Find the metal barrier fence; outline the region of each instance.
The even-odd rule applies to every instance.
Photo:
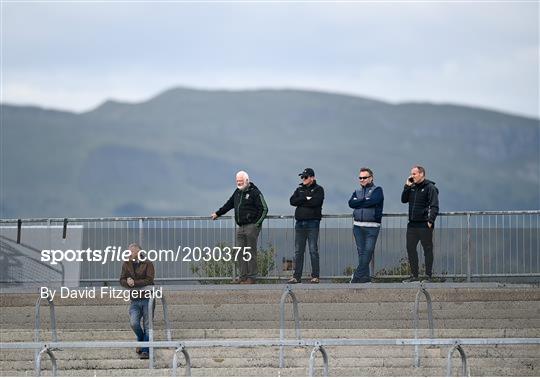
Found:
[[[452,355],[455,350],[459,351],[462,364],[462,376],[470,376],[467,358],[463,346],[482,345],[494,346],[499,345],[540,345],[540,338],[454,338],[426,339],[386,338],[382,339],[315,339],[289,340],[267,339],[249,340],[237,339],[169,341],[139,342],[119,341],[49,342],[45,343],[25,342],[0,343],[0,350],[15,349],[13,350],[28,349],[36,350],[38,354],[36,365],[37,376],[41,376],[41,359],[43,354],[48,354],[52,362],[52,375],[56,376],[58,372],[58,361],[54,355],[54,350],[65,349],[126,348],[142,347],[175,349],[171,366],[171,375],[175,377],[178,366],[178,352],[182,352],[186,359],[186,376],[191,376],[191,361],[188,350],[194,348],[226,347],[231,348],[260,347],[314,347],[309,359],[308,376],[314,376],[315,372],[314,363],[316,354],[319,350],[323,356],[323,376],[328,376],[329,372],[328,355],[324,347],[334,346],[450,346],[447,358],[447,377],[452,375]]]
[[[93,250],[126,249],[131,242],[138,242],[146,250],[155,250],[156,256],[168,258],[155,262],[157,283],[188,281],[209,281],[229,279],[235,276],[235,265],[230,261],[216,261],[215,257],[223,257],[224,249],[234,246],[235,226],[231,217],[224,217],[212,222],[209,217],[127,217],[121,218],[25,219],[0,219],[0,246],[3,252],[1,257],[0,286],[37,286],[41,283],[52,285],[106,285],[117,284],[121,265],[120,261],[97,262],[93,261],[71,262],[65,261],[56,265],[41,261],[41,250],[89,249]],[[540,277],[540,210],[526,211],[497,211],[441,213],[436,222],[434,234],[435,252],[434,275],[461,280],[503,277]],[[352,231],[352,217],[347,215],[325,215],[321,221],[319,239],[321,278],[326,279],[348,278],[357,264],[357,254]],[[294,253],[294,220],[292,216],[269,216],[260,232],[258,254],[260,278],[277,280],[289,277]],[[401,277],[407,275],[405,240],[407,214],[403,213],[384,214],[381,232],[377,242],[371,274],[377,277]],[[304,273],[310,273],[310,258],[305,257]],[[38,276],[29,265],[43,265]],[[210,251],[210,261],[205,261],[205,255]],[[418,248],[421,263],[422,250],[419,244]]]
[[[52,375],[56,376],[58,372],[58,361],[54,354],[54,350],[76,348],[117,348],[148,347],[150,351],[149,364],[150,369],[154,369],[154,348],[171,348],[175,350],[172,361],[171,370],[172,376],[176,376],[178,364],[178,352],[184,355],[186,363],[185,371],[187,376],[191,376],[191,359],[187,349],[191,348],[228,347],[234,348],[249,347],[279,347],[279,369],[285,368],[284,347],[312,347],[308,365],[308,376],[315,376],[315,358],[318,351],[323,356],[323,376],[329,376],[329,360],[325,346],[349,346],[382,345],[411,346],[415,347],[414,367],[420,367],[419,347],[427,345],[450,346],[447,356],[447,377],[452,375],[452,358],[455,351],[459,352],[461,359],[463,376],[470,376],[464,345],[497,345],[540,344],[540,338],[435,338],[431,302],[431,298],[424,284],[420,283],[416,294],[413,324],[415,328],[415,339],[409,339],[400,338],[396,339],[305,339],[301,339],[300,319],[297,299],[292,287],[288,285],[284,288],[280,302],[280,340],[272,339],[239,340],[235,339],[173,341],[169,324],[165,297],[162,298],[166,331],[167,341],[153,341],[153,321],[149,325],[149,342],[103,341],[87,341],[65,342],[57,341],[54,305],[52,298],[47,298],[50,309],[52,338],[51,342],[39,342],[40,327],[39,317],[41,298],[36,302],[35,311],[36,325],[36,336],[34,342],[22,342],[0,343],[0,350],[13,349],[31,349],[35,350],[34,368],[36,377],[41,375],[41,364],[42,356],[46,354],[50,357],[52,365]],[[419,308],[419,299],[422,293],[426,298],[427,304],[430,338],[418,338]],[[296,339],[288,339],[284,338],[285,326],[285,304],[287,296],[291,298],[293,307],[293,318],[295,325]],[[151,299],[148,304],[149,309],[153,307]]]

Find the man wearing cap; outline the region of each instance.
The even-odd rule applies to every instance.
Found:
[[[215,220],[229,211],[234,208],[235,214],[235,220],[238,226],[236,233],[236,247],[242,248],[242,252],[238,257],[240,276],[234,283],[247,284],[255,284],[258,272],[257,261],[257,241],[260,230],[268,211],[267,205],[263,196],[259,189],[250,181],[248,174],[244,171],[239,171],[236,175],[236,182],[237,188],[227,202],[218,210],[211,214],[211,218]]]
[[[316,183],[314,169],[307,168],[299,174],[302,182],[290,198],[290,205],[296,207],[295,214],[295,268],[293,276],[288,282],[292,284],[301,282],[304,260],[306,241],[308,242],[311,261],[311,283],[319,283],[319,263],[318,242],[319,228],[324,198],[324,188]]]

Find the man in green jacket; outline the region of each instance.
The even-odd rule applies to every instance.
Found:
[[[258,272],[257,263],[257,240],[263,222],[267,214],[268,210],[264,197],[260,191],[249,179],[249,175],[244,171],[239,171],[236,175],[236,182],[237,188],[227,202],[218,210],[210,215],[215,220],[229,211],[234,208],[235,214],[235,220],[238,227],[236,233],[236,247],[242,248],[241,252],[238,256],[238,261],[240,273],[239,278],[234,282],[242,284],[255,284]]]

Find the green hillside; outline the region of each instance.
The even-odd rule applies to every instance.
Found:
[[[284,90],[238,91],[206,91],[177,88],[165,92],[145,102],[132,104],[109,101],[90,112],[80,114],[5,104],[1,106],[2,217],[54,217],[136,215],[206,215],[222,205],[234,188],[234,172],[245,169],[266,196],[271,214],[292,213],[288,200],[298,181],[297,173],[307,166],[313,167],[327,194],[324,212],[349,212],[347,201],[357,182],[358,167],[366,165],[374,169],[377,183],[385,188],[385,211],[406,211],[398,200],[402,185],[412,164],[421,163],[427,168],[429,178],[438,183],[442,211],[467,210],[540,209],[540,129],[539,120],[468,107],[422,103],[392,104],[356,97],[317,92]]]

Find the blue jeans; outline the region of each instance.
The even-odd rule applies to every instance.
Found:
[[[372,259],[377,239],[381,227],[369,227],[353,226],[353,232],[357,248],[359,262],[358,266],[353,275],[352,283],[370,282],[370,269],[369,265]]]
[[[149,299],[132,299],[129,310],[130,324],[131,327],[137,337],[137,341],[149,341],[149,336],[148,332],[149,326],[149,314],[148,310],[149,304]],[[142,352],[149,353],[149,348],[142,348]],[[143,322],[143,327],[141,327],[141,318]],[[155,301],[154,303],[154,309],[155,307]]]
[[[311,269],[312,267],[311,277],[319,278],[319,262],[318,241],[320,220],[297,220],[295,226],[295,266],[294,277],[299,281],[301,280],[304,262],[304,257],[306,242],[308,243],[311,260]]]

